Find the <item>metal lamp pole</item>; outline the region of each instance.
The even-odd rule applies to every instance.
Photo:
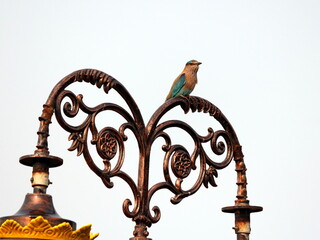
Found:
[[[21,157],[20,163],[33,167],[32,185],[35,192],[29,196],[26,205],[34,205],[40,195],[43,205],[37,207],[43,210],[41,215],[47,216],[49,222],[54,225],[59,222],[67,221],[75,226],[71,220],[60,219],[50,207],[52,203],[47,198],[46,190],[49,184],[49,168],[62,166],[63,160],[49,154],[47,139],[49,135],[49,127],[53,113],[61,127],[70,133],[69,138],[72,142],[70,151],[77,150],[77,156],[82,155],[90,169],[99,177],[107,188],[113,188],[112,177],[118,177],[122,179],[129,185],[134,197],[133,201],[126,199],[123,203],[123,211],[125,215],[136,223],[133,235],[129,240],[148,240],[148,228],[159,221],[161,215],[159,207],[155,206],[150,210],[150,202],[152,197],[158,190],[165,189],[171,191],[174,195],[171,199],[172,204],[177,204],[183,199],[196,193],[203,184],[208,189],[209,185],[216,186],[215,180],[219,170],[224,169],[234,159],[237,176],[237,198],[234,206],[222,208],[222,212],[235,213],[235,230],[238,240],[249,240],[250,228],[250,213],[262,211],[262,207],[250,206],[247,197],[247,190],[246,169],[240,144],[233,128],[227,119],[217,107],[205,99],[193,96],[185,97],[178,97],[168,100],[156,110],[146,125],[134,100],[122,84],[109,75],[100,71],[91,69],[84,69],[72,73],[64,78],[54,87],[43,108],[38,133],[38,142],[34,154]],[[117,104],[109,103],[103,103],[93,107],[88,107],[83,101],[82,95],[77,96],[66,88],[74,82],[89,83],[103,89],[106,94],[112,89],[119,93],[129,108],[129,112]],[[180,106],[185,113],[198,111],[208,114],[221,124],[223,129],[217,130],[209,128],[206,136],[199,135],[192,127],[185,122],[177,120],[161,121],[163,116],[172,109]],[[125,152],[126,130],[130,130],[134,135],[138,144],[139,154],[138,178],[135,182],[122,168],[125,158]],[[151,147],[157,138],[162,138],[165,143],[162,148],[164,153],[163,164],[163,180],[153,186],[149,186],[149,168]],[[112,111],[123,117],[124,123],[117,129],[109,126],[99,130],[96,125],[96,118],[101,112]],[[194,148],[191,153],[182,145],[172,143],[171,138],[166,130],[178,128],[186,132],[194,142]],[[182,183],[197,166],[199,170],[199,176],[191,188],[183,190]],[[94,145],[104,164],[104,168],[100,169],[94,162],[89,150],[88,144]],[[203,147],[204,143],[209,143],[212,151],[216,155],[225,154],[224,161],[216,162],[210,158]],[[77,126],[70,125],[64,118],[74,118],[80,111],[86,115],[85,120]],[[30,207],[24,205],[25,210],[10,218],[27,221],[32,217]],[[93,137],[88,140],[88,132]],[[0,218],[2,222],[9,217]],[[132,210],[128,208],[133,205]]]

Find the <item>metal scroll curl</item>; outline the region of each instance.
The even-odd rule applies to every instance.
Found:
[[[136,183],[128,174],[121,170],[124,161],[125,153],[125,142],[128,138],[125,134],[125,130],[130,129],[136,138],[140,149],[143,145],[141,135],[141,129],[144,125],[140,112],[132,98],[123,86],[116,80],[108,75],[98,71],[89,70],[81,70],[69,75],[60,82],[52,92],[47,102],[52,104],[55,110],[55,115],[58,122],[63,129],[70,133],[69,139],[72,143],[68,150],[72,151],[76,150],[78,156],[83,155],[86,162],[90,169],[99,176],[106,187],[111,188],[113,187],[112,177],[119,177],[128,183],[132,191],[135,200],[133,210],[128,209],[132,204],[130,200],[126,199],[123,204],[123,210],[126,216],[133,217],[138,212],[140,198]],[[128,105],[131,112],[129,112],[117,104],[109,103],[103,103],[91,108],[85,104],[81,94],[77,95],[65,88],[76,81],[80,82],[85,81],[97,86],[99,88],[104,86],[103,90],[107,93],[113,88],[124,98]],[[105,127],[99,130],[96,125],[96,119],[99,114],[108,111],[116,112],[125,120],[120,126],[118,130],[112,127]],[[95,145],[96,151],[101,158],[104,164],[104,168],[100,169],[95,163],[88,147],[89,144]],[[70,119],[78,117],[80,112],[84,113],[84,119],[79,125],[71,124]],[[91,132],[92,139],[88,139],[90,135]]]
[[[171,198],[171,202],[175,204],[179,203],[182,199],[195,193],[200,188],[202,184],[206,187],[210,185],[217,186],[215,180],[218,175],[217,170],[227,167],[233,159],[233,141],[230,133],[224,129],[215,131],[211,128],[208,128],[208,132],[206,136],[199,135],[191,126],[184,122],[177,120],[170,120],[158,124],[162,116],[173,108],[180,105],[187,114],[190,108],[193,112],[194,110],[209,112],[211,116],[215,114],[220,115],[221,113],[215,106],[202,98],[194,97],[179,97],[159,108],[151,119],[147,128],[150,129],[149,136],[151,142],[160,137],[166,141],[162,148],[165,153],[163,167],[164,182],[156,184],[150,188],[149,195],[149,202],[156,191],[166,188],[176,195]],[[177,144],[173,145],[170,136],[166,131],[172,128],[179,128],[186,132],[192,139],[194,143],[194,149],[190,153],[184,146]],[[199,159],[199,170],[197,179],[191,187],[185,190],[182,186],[183,181],[189,176],[191,172],[197,168],[197,159]],[[217,162],[210,158],[203,145],[209,143],[212,152],[217,155],[225,155],[224,160]],[[175,178],[175,180],[172,179],[172,174]]]
[[[114,104],[108,103],[101,104],[93,108],[88,107],[84,104],[82,95],[77,96],[73,93],[67,90],[64,90],[58,95],[55,109],[56,117],[59,123],[66,131],[70,132],[69,139],[73,141],[69,151],[77,150],[77,155],[85,154],[85,159],[92,159],[88,149],[88,134],[90,130],[92,135],[91,144],[96,145],[97,152],[103,160],[105,164],[105,168],[102,170],[97,167],[93,161],[87,161],[91,168],[95,170],[94,172],[101,174],[102,171],[113,173],[119,171],[123,163],[124,157],[124,142],[127,138],[123,131],[129,127],[134,132],[135,128],[133,119],[126,110],[119,106]],[[121,125],[119,131],[111,127],[107,127],[99,131],[96,126],[96,118],[98,114],[105,111],[117,111],[127,122]],[[84,121],[80,124],[75,126],[68,123],[63,115],[63,114],[67,117],[72,118],[76,117],[80,109],[87,115]],[[115,157],[118,152],[118,156],[117,163],[113,169],[110,168],[110,161]],[[65,101],[61,110],[62,101],[67,98],[71,100],[66,102]]]

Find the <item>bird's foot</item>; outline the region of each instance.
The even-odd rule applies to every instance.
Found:
[[[189,99],[189,95],[179,95],[183,98]]]

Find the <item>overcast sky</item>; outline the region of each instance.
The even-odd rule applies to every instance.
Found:
[[[1,131],[0,216],[12,215],[20,208],[26,193],[33,191],[30,185],[31,169],[18,164],[19,156],[33,153],[37,141],[38,118],[42,110],[42,106],[54,85],[65,76],[76,70],[84,68],[95,68],[112,75],[126,87],[136,101],[146,122],[157,108],[163,103],[173,80],[181,71],[188,60],[195,59],[202,62],[198,75],[199,82],[192,94],[206,99],[218,106],[231,122],[243,147],[248,177],[248,195],[251,205],[264,206],[264,212],[251,215],[252,239],[262,240],[273,239],[281,240],[318,239],[319,219],[320,212],[318,207],[320,174],[319,144],[320,36],[320,1],[303,0],[249,1],[232,0],[188,1],[34,1],[0,0],[0,80]],[[50,131],[49,145],[51,154],[64,158],[64,166],[51,170],[50,179],[53,183],[47,191],[53,196],[56,209],[61,216],[76,221],[79,227],[88,224],[93,224],[92,233],[100,232],[100,239],[129,239],[135,224],[122,213],[122,202],[127,198],[133,199],[130,191],[121,179],[114,179],[115,185],[113,189],[106,189],[100,179],[89,170],[82,157],[76,157],[76,152],[69,152],[68,135],[54,119]],[[220,212],[222,207],[234,205],[236,191],[236,174],[232,163],[228,168],[220,171],[217,180],[218,188],[201,189],[195,195],[183,200],[179,205],[172,205],[169,200],[172,194],[165,190],[157,193],[151,207],[157,205],[161,210],[162,216],[159,222],[150,228],[150,237],[156,240],[208,238],[213,239],[235,239],[233,228],[234,216]],[[135,175],[137,156],[129,146],[133,153],[125,155],[133,161],[128,166]],[[90,87],[89,98],[103,99],[103,92]],[[200,114],[193,126],[208,127],[201,119],[208,115]],[[177,118],[184,113],[178,111],[170,117]],[[79,94],[87,87],[74,88]],[[160,150],[150,162],[156,162]]]

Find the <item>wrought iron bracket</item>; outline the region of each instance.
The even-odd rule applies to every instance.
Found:
[[[123,211],[125,215],[136,223],[132,240],[148,240],[148,227],[159,221],[161,215],[159,206],[154,206],[150,211],[150,201],[154,194],[161,189],[167,189],[175,195],[170,199],[172,203],[177,204],[183,199],[197,192],[202,185],[206,187],[216,186],[215,178],[219,175],[217,171],[227,167],[233,159],[236,166],[238,191],[235,206],[223,208],[223,212],[235,212],[236,222],[235,228],[238,239],[248,239],[250,232],[250,220],[249,216],[251,212],[263,211],[261,207],[250,206],[247,197],[247,190],[246,169],[240,144],[233,128],[227,119],[217,107],[205,99],[193,96],[171,98],[157,109],[146,125],[137,105],[132,97],[122,84],[108,74],[92,69],[83,69],[72,73],[64,78],[55,86],[43,107],[38,134],[37,148],[34,154],[21,157],[20,162],[25,165],[32,166],[38,182],[33,184],[34,192],[45,193],[47,187],[50,182],[45,180],[48,176],[50,167],[56,167],[62,165],[62,159],[50,155],[48,147],[49,125],[54,113],[58,122],[63,129],[70,133],[69,138],[72,143],[69,151],[76,150],[78,156],[82,155],[90,169],[99,177],[107,188],[112,188],[114,184],[111,180],[114,176],[122,179],[129,185],[134,197],[133,201],[126,199],[123,203]],[[113,88],[125,101],[130,111],[118,105],[109,102],[90,107],[85,104],[82,95],[76,95],[66,88],[74,82],[82,82],[89,83],[103,89],[106,94]],[[199,135],[187,122],[175,120],[162,121],[162,117],[175,107],[181,107],[185,113],[192,112],[202,112],[208,114],[221,124],[222,129],[216,130],[209,128],[206,136]],[[127,138],[125,133],[129,129],[135,136],[139,150],[138,180],[134,181],[122,168],[125,158],[125,142]],[[164,153],[163,162],[163,181],[149,187],[149,171],[151,147],[157,138],[162,138],[165,143],[162,148]],[[108,126],[98,130],[96,123],[96,117],[101,113],[107,111],[117,112],[125,121],[118,129]],[[173,144],[167,129],[178,128],[186,132],[194,142],[194,149],[190,151],[180,144]],[[186,190],[182,187],[184,181],[196,167],[199,167],[197,179],[191,188]],[[89,144],[94,145],[104,164],[104,169],[99,168],[95,163],[88,147]],[[68,123],[67,119],[76,117],[80,110],[86,115],[84,122],[75,126]],[[208,143],[214,155],[225,156],[222,161],[217,162],[210,158],[203,145]]]

